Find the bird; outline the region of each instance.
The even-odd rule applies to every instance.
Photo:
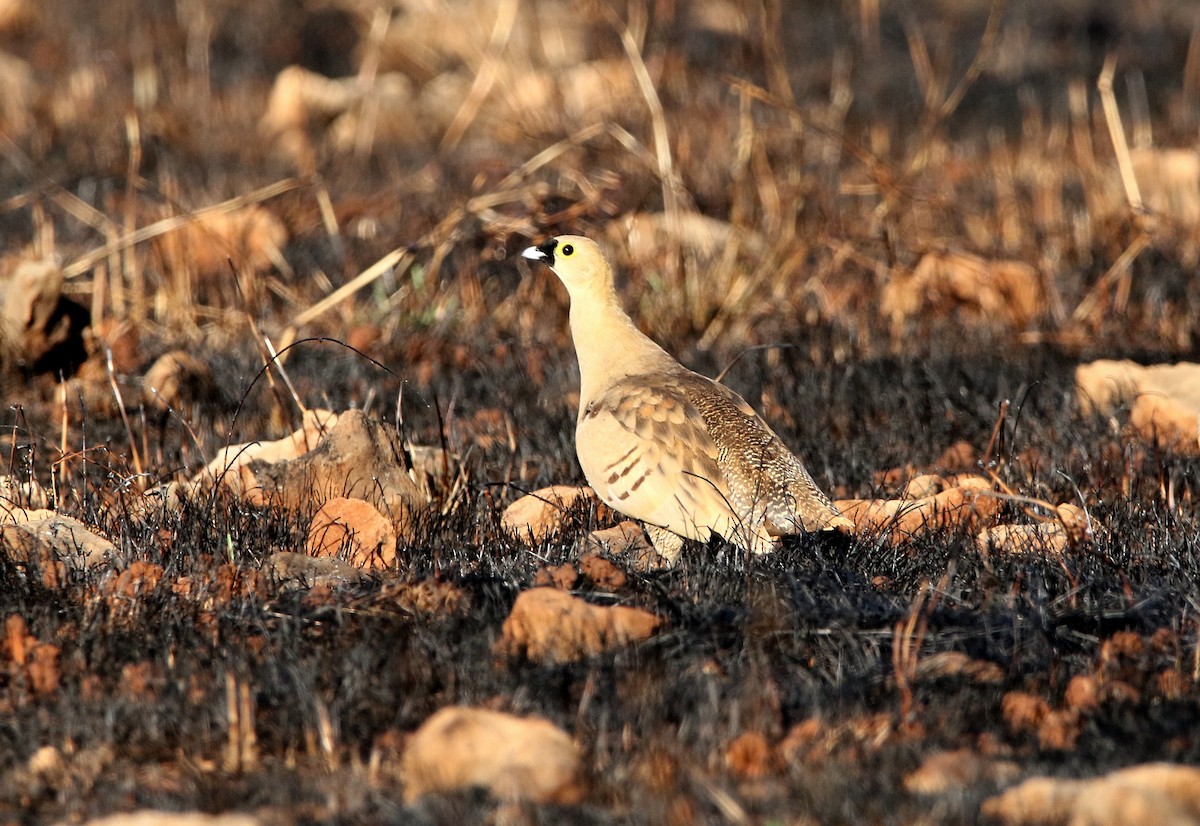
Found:
[[[687,369],[639,329],[622,307],[615,288],[613,268],[598,243],[584,236],[561,235],[524,250],[522,257],[548,265],[565,287],[570,299],[569,325],[579,365],[580,393],[575,436],[577,457],[589,484],[601,500],[618,512],[642,522],[657,554],[669,565],[676,564],[686,539],[707,543],[716,533],[747,553],[764,554],[777,549],[782,536],[823,531],[850,531],[854,524],[836,510],[797,457],[741,396],[718,382]]]

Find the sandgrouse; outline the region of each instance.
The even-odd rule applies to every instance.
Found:
[[[749,553],[773,551],[782,535],[852,527],[851,522],[836,511],[795,455],[735,391],[685,368],[637,328],[618,303],[612,267],[595,241],[579,236],[560,236],[525,250],[522,256],[548,264],[569,291],[570,325],[579,363],[581,384],[576,433],[577,455],[586,477],[598,496],[615,510],[644,523],[658,553],[671,565],[677,560],[685,538],[706,541],[716,532]]]

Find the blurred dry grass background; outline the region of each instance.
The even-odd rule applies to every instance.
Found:
[[[247,334],[245,310],[275,339],[369,329],[381,355],[418,332],[488,351],[497,340],[562,349],[564,298],[544,275],[522,280],[511,253],[532,238],[572,229],[604,237],[624,267],[628,300],[653,335],[727,360],[749,344],[802,340],[815,327],[833,332],[804,355],[816,361],[911,348],[1049,341],[1075,348],[1191,352],[1200,315],[1194,276],[1200,215],[1200,22],[1187,3],[1172,2],[850,3],[633,2],[621,5],[495,0],[317,3],[111,2],[5,0],[1,12],[0,228],[7,256],[58,259],[98,331],[128,320],[147,343],[136,368],[170,347],[218,347]],[[1146,214],[1131,208],[1096,86],[1105,58],[1115,59],[1115,89]],[[396,248],[377,282],[320,314],[304,312]]]

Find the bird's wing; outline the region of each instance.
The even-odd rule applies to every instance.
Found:
[[[728,536],[738,519],[719,460],[719,450],[704,419],[678,377],[668,375],[633,376],[617,382],[581,409],[577,430],[577,452],[587,478],[601,499],[622,513],[694,539],[706,540],[712,531]]]
[[[686,394],[705,422],[706,429],[718,450],[718,464],[728,487],[735,512],[747,523],[756,526],[760,524],[772,536],[837,527],[847,524],[816,485],[802,463],[772,430],[737,393],[718,383],[697,374],[690,374],[683,383]]]

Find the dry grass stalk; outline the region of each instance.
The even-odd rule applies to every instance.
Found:
[[[128,112],[124,120],[129,151],[125,189],[123,231],[126,236],[136,231],[137,219],[138,190],[136,184],[140,177],[141,157],[141,132],[140,125],[136,112]],[[135,321],[147,317],[147,294],[143,270],[138,257],[131,248],[123,251],[123,266],[122,275],[133,301],[131,315]]]
[[[231,671],[227,671],[225,677],[227,726],[227,738],[224,763],[224,771],[234,774],[253,771],[258,767],[258,756],[257,737],[255,725],[255,708],[254,697],[248,682],[238,679]]]
[[[913,600],[906,618],[895,624],[892,641],[892,656],[893,674],[900,697],[900,722],[906,726],[915,722],[915,707],[912,686],[915,680],[920,656],[920,650],[928,630],[929,619],[953,578],[954,566],[953,561],[947,568],[935,588],[930,582],[925,581]]]
[[[449,251],[451,239],[457,234],[459,226],[468,216],[489,217],[496,206],[526,200],[537,191],[537,184],[520,185],[521,181],[539,169],[551,163],[570,149],[588,142],[606,132],[626,146],[641,146],[628,132],[615,124],[594,124],[581,129],[571,136],[547,147],[504,178],[494,191],[471,197],[464,206],[451,210],[441,222],[415,243],[393,250],[332,293],[297,315],[285,332],[280,343],[280,350],[285,352],[295,340],[299,329],[325,313],[332,307],[366,287],[390,271],[405,272],[415,259],[415,250],[434,247],[434,255],[426,269],[426,280],[434,280],[441,262]],[[516,230],[532,234],[533,228],[522,223]]]
[[[81,256],[63,269],[65,278],[71,279],[83,274],[105,258],[167,233],[176,231],[192,222],[209,216],[227,214],[249,205],[263,202],[306,185],[302,180],[290,178],[263,187],[220,203],[194,211],[190,214],[170,217],[112,239],[108,243]]]
[[[321,753],[324,757],[328,768],[332,771],[336,769],[339,763],[337,752],[337,733],[327,704],[319,698],[315,698],[315,702],[317,721],[317,734]]]
[[[469,91],[442,138],[440,149],[444,153],[456,147],[470,125],[475,119],[484,101],[490,92],[499,74],[500,62],[511,36],[519,7],[519,0],[500,0],[486,52]]]
[[[413,253],[407,248],[396,248],[380,259],[354,278],[327,296],[297,315],[282,336],[280,350],[287,351],[295,341],[299,328],[309,323],[323,314],[329,309],[393,270],[406,271],[414,259]],[[285,351],[279,358],[286,358],[287,354]]]
[[[661,183],[664,211],[669,222],[675,223],[679,220],[681,184],[673,159],[670,143],[670,138],[661,101],[642,56],[641,49],[629,26],[620,21],[609,6],[604,6],[603,10],[618,33],[650,113],[658,175]],[[677,263],[675,254],[668,254],[668,274],[674,274]]]
[[[128,415],[120,388],[116,380],[116,375],[113,365],[112,350],[105,346],[105,365],[107,377],[117,405],[122,420],[129,444],[134,469],[138,479],[144,481],[144,469],[140,453],[133,435]]]
[[[375,9],[366,40],[366,45],[357,76],[358,84],[365,89],[371,89],[375,82],[378,73],[382,43],[386,37],[391,20],[390,10],[383,4],[379,4]],[[365,95],[362,116],[358,121],[354,144],[355,153],[362,157],[367,157],[373,146],[375,129],[378,119],[380,100],[378,95]]]
[[[937,119],[944,122],[960,105],[967,92],[989,66],[994,56],[1001,25],[1008,0],[993,0],[985,28],[971,63],[953,90],[942,101],[937,113]]]
[[[1126,279],[1132,265],[1142,252],[1148,248],[1152,240],[1151,234],[1143,231],[1139,233],[1111,266],[1096,282],[1072,313],[1071,319],[1076,324],[1087,322],[1094,325],[1098,323],[1097,313],[1101,310],[1103,298],[1114,282]],[[1126,295],[1127,291],[1118,291]]]
[[[74,485],[68,478],[68,460],[74,452],[68,450],[68,437],[70,421],[68,410],[67,397],[68,383],[64,381],[59,381],[57,388],[60,410],[60,435],[58,448],[59,456],[51,466],[53,484],[54,500],[58,504],[64,501],[63,497],[66,490],[74,489]],[[15,449],[10,455],[16,456]]]
[[[1144,208],[1137,180],[1134,171],[1118,107],[1112,87],[1112,83],[1116,64],[1116,54],[1111,54],[1107,57],[1097,81],[1097,88],[1100,93],[1107,126],[1117,159],[1121,177],[1129,206],[1136,212],[1141,212]]]

